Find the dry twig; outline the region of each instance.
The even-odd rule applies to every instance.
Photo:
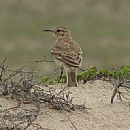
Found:
[[[66,111],[70,112],[76,110],[74,109],[79,109],[84,106],[80,105],[74,104],[72,102],[72,98],[70,98],[69,93],[67,94],[64,93],[65,89],[62,90],[58,93],[57,93],[51,88],[47,85],[39,86],[33,81],[34,74],[33,72],[27,73],[22,73],[24,72],[23,69],[24,67],[21,68],[16,70],[11,70],[11,71],[5,67],[4,63],[5,61],[0,65],[1,70],[0,75],[1,80],[0,81],[0,96],[2,96],[16,100],[17,100],[18,104],[17,106],[10,108],[9,108],[6,110],[1,107],[2,109],[0,112],[0,129],[27,129],[31,127],[36,127],[40,130],[44,129],[38,124],[35,124],[34,122],[37,117],[39,112],[40,112],[40,106],[41,104],[45,104],[49,107],[54,109],[61,110],[65,115],[76,130],[77,130],[76,126],[73,123],[68,117],[66,113],[64,112]],[[35,105],[36,109],[34,110],[20,109],[21,102],[22,103],[30,104],[28,103],[30,103]],[[28,77],[29,74],[31,78],[29,80]],[[11,72],[9,73],[5,75],[6,72]],[[18,78],[16,81],[16,77],[18,76]]]

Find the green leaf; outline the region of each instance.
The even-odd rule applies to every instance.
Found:
[[[106,76],[113,76],[113,71],[109,69],[105,68],[102,68],[102,69],[98,71],[98,74]]]

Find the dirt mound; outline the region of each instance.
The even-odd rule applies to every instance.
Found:
[[[78,104],[82,104],[84,103],[87,109],[83,109],[77,110],[70,112],[61,112],[61,111],[48,108],[49,107],[42,106],[39,114],[37,118],[34,122],[34,124],[39,124],[41,127],[46,128],[52,130],[75,130],[75,128],[73,127],[75,126],[79,130],[129,130],[130,128],[130,102],[126,101],[123,100],[123,102],[119,101],[117,97],[115,99],[113,104],[110,104],[110,100],[113,90],[113,85],[104,81],[98,80],[94,81],[90,81],[85,84],[80,84],[78,88],[72,87],[68,89],[70,90],[68,90],[73,98],[73,103]],[[0,99],[0,103],[1,107],[7,108],[18,105],[16,101],[10,99],[8,100],[2,97]],[[52,86],[56,91],[60,91],[60,89],[64,87],[60,85],[56,85],[58,86]],[[23,104],[22,103],[21,108],[25,108],[25,106],[29,108],[30,108],[34,107],[30,104]],[[69,120],[71,120],[72,124],[71,124]],[[72,126],[73,123],[75,125]]]

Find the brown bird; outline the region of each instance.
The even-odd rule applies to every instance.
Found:
[[[55,63],[59,66],[62,70],[65,69],[67,78],[67,85],[68,87],[73,86],[77,86],[77,67],[78,69],[81,65],[82,61],[82,53],[81,49],[77,43],[72,39],[70,32],[66,27],[56,27],[51,29],[45,30],[43,31],[48,31],[53,33],[56,38],[56,40],[53,44],[51,49],[51,53],[54,58]]]

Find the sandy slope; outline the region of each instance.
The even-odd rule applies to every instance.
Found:
[[[86,111],[76,111],[71,113],[67,113],[68,116],[74,124],[78,129],[79,130],[130,130],[130,107],[128,102],[122,102],[122,103],[116,99],[114,100],[114,104],[110,104],[110,98],[112,94],[113,86],[109,83],[97,80],[98,81],[92,82],[88,82],[87,84],[81,85],[77,88],[70,88],[71,93],[72,91],[72,95],[74,98],[74,102],[78,104],[84,103],[85,102],[86,107],[92,108]],[[40,117],[36,120],[44,127],[49,128],[53,130],[74,130],[74,129],[68,120],[63,113],[60,112],[55,110],[42,109],[43,115],[39,116]]]
[[[70,92],[72,92],[72,97],[74,97],[74,103],[79,104],[81,104],[85,102],[86,107],[92,108],[90,109],[81,111],[77,110],[73,112],[69,113],[66,113],[67,115],[78,129],[79,130],[130,130],[130,107],[129,102],[123,101],[125,102],[121,102],[116,98],[115,97],[114,104],[110,104],[110,98],[112,94],[113,87],[112,85],[108,83],[103,81],[98,80],[96,81],[92,81],[80,86],[76,88],[72,87],[71,89],[70,87]],[[74,128],[70,123],[64,114],[59,111],[51,109],[45,108],[43,107],[36,121],[35,122],[40,124],[43,128],[49,128],[52,130],[75,130]],[[56,89],[59,89],[59,86],[57,86]],[[1,98],[0,101],[3,105]],[[8,104],[10,104],[9,101]]]

